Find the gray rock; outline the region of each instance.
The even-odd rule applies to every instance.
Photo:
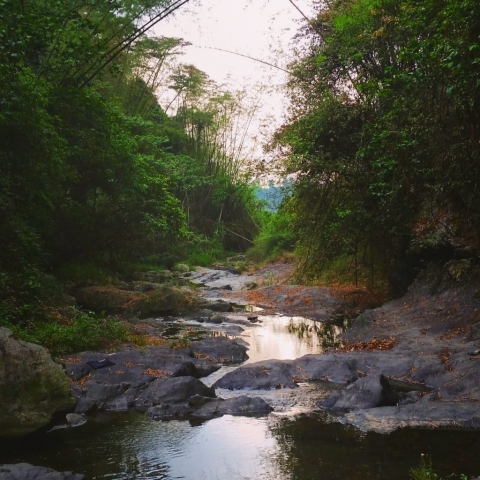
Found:
[[[134,404],[138,408],[146,408],[162,404],[169,405],[183,403],[187,403],[190,398],[195,395],[200,395],[206,397],[215,398],[215,391],[211,388],[206,386],[200,381],[193,377],[176,377],[178,378],[159,379],[155,381],[145,390],[140,393]]]
[[[227,399],[206,399],[208,400],[191,414],[194,416],[207,418],[229,414],[230,415],[264,415],[269,413],[274,409],[265,402],[262,398],[258,397],[239,396]]]
[[[66,415],[66,419],[69,426],[72,427],[76,427],[85,424],[87,421],[85,417],[81,415],[73,413],[70,413]]]
[[[217,300],[216,302],[208,303],[210,304],[204,306],[215,312],[222,312],[224,313],[233,311],[233,308],[231,304],[226,302],[222,300]]]
[[[445,402],[428,399],[423,399],[417,403],[403,406],[385,407],[356,411],[348,413],[340,421],[345,424],[351,424],[364,431],[371,431],[379,433],[389,433],[401,428],[480,428],[480,406],[473,403]]]
[[[5,328],[0,328],[0,436],[10,436],[21,435],[35,430],[49,423],[54,413],[72,408],[75,402],[70,393],[70,384],[61,365],[54,362],[45,348],[34,344],[15,340],[11,331]]]
[[[200,358],[205,358],[211,361],[226,364],[237,364],[243,362],[248,359],[247,350],[246,346],[239,344],[235,341],[226,337],[207,337],[204,339],[193,343],[192,348],[194,355]]]
[[[107,356],[115,365],[95,370],[85,367],[85,361],[104,359],[106,354],[91,352],[85,352],[78,354],[73,362],[66,362],[66,371],[76,383],[72,383],[72,393],[77,400],[74,412],[81,415],[97,409],[114,410],[126,410],[132,406],[139,393],[149,388],[150,384],[158,378],[177,377],[190,377],[201,378],[209,375],[220,368],[221,363],[238,363],[247,359],[246,348],[225,337],[209,338],[198,342],[193,342],[191,348],[172,349],[167,346],[148,347],[143,349],[136,349],[117,352]]]
[[[295,379],[296,369],[294,363],[290,361],[268,360],[241,367],[227,374],[216,382],[213,386],[215,388],[223,388],[233,390],[246,389],[244,388],[255,389],[292,388],[297,387]]]
[[[480,338],[480,321],[479,323],[475,323],[475,324],[470,326],[469,329],[468,339],[471,341],[479,340]]]
[[[348,411],[372,408],[388,405],[396,405],[399,400],[399,395],[392,391],[387,379],[383,375],[375,376],[362,377],[348,386],[340,392],[335,392],[328,397],[322,402],[321,407],[335,411]]]
[[[51,469],[42,467],[35,466],[25,463],[19,463],[21,464],[3,465],[0,466],[0,480],[83,480],[85,475],[75,474],[71,472],[57,472]]]

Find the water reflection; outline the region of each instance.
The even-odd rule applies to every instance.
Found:
[[[141,480],[146,479],[216,479],[341,480],[387,479],[402,480],[409,478],[409,469],[419,464],[420,453],[428,453],[442,476],[455,472],[472,476],[480,473],[480,437],[477,432],[426,430],[404,430],[390,435],[364,434],[353,428],[340,425],[325,415],[312,414],[289,417],[273,415],[262,418],[250,418],[226,416],[203,423],[183,421],[151,422],[141,414],[118,415],[113,421],[101,423],[91,422],[77,429],[59,430],[47,435],[37,435],[18,443],[0,444],[0,464],[24,461],[61,470],[72,470],[86,474],[87,479]]]
[[[281,455],[276,459],[278,467],[287,478],[302,480],[306,479],[327,480],[337,479],[358,480],[370,479],[377,480],[407,480],[411,468],[419,465],[421,452],[427,454],[431,457],[434,467],[443,478],[453,473],[475,476],[480,472],[480,460],[478,454],[480,438],[477,432],[425,430],[402,430],[389,435],[365,434],[351,427],[345,427],[329,420],[325,414],[319,415],[310,414],[291,418],[280,418],[272,416],[269,423],[269,428],[277,441]]]
[[[255,325],[247,329],[239,336],[249,344],[248,354],[250,359],[245,363],[251,363],[263,360],[274,359],[295,359],[307,354],[319,354],[326,348],[338,344],[337,339],[339,334],[346,330],[347,325],[331,325],[318,322],[301,317],[277,315],[261,315],[257,318],[263,323],[259,326]]]

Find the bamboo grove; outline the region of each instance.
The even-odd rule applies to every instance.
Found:
[[[152,26],[177,10],[185,1],[161,0],[0,0],[0,316],[3,323],[34,321],[44,290],[54,279],[49,275],[69,266],[91,264],[117,272],[145,258],[166,266],[187,256],[190,250],[212,251],[245,249],[258,229],[254,220],[257,203],[243,164],[249,158],[244,138],[255,109],[255,102],[240,92],[227,92],[194,66],[180,64],[179,55],[186,44],[182,39],[144,35]]]

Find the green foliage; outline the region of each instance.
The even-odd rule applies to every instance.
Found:
[[[429,457],[422,454],[421,459],[420,466],[410,469],[410,480],[442,480],[442,478],[434,471],[431,460]],[[468,476],[462,474],[458,477],[461,480],[468,480]],[[455,475],[449,475],[448,478],[457,478]]]
[[[112,283],[112,278],[108,273],[108,272],[91,262],[83,262],[79,263],[74,263],[64,264],[54,271],[55,277],[64,282],[70,281],[79,284],[87,285],[92,284],[105,284]]]
[[[259,233],[254,240],[254,246],[247,251],[247,257],[251,260],[258,262],[274,257],[285,251],[294,251],[297,238],[293,229],[292,216],[282,209],[276,212],[265,212],[262,227]]]
[[[480,83],[480,52],[478,45],[480,6],[476,1],[355,0],[340,3],[332,0],[320,4],[311,29],[305,33],[308,43],[291,67],[293,74],[289,86],[292,108],[290,121],[277,132],[271,146],[284,158],[284,170],[296,180],[290,205],[306,272],[313,277],[335,257],[350,256],[358,261],[366,250],[370,271],[370,284],[388,277],[393,292],[406,288],[424,248],[416,248],[416,256],[409,255],[411,248],[433,240],[435,249],[440,246],[435,238],[454,238],[475,249],[480,243],[480,203],[476,185],[480,172]]]
[[[60,323],[53,321],[33,323],[25,329],[15,329],[18,338],[39,344],[49,349],[53,356],[57,356],[90,350],[107,350],[112,349],[129,340],[130,336],[129,330],[125,324],[111,317],[97,316],[92,313],[87,312],[75,311],[73,319],[67,323]]]
[[[42,331],[32,331],[42,341],[67,335],[61,326],[43,322],[49,295],[44,288],[45,277],[42,272],[54,272],[62,281],[73,280],[80,283],[113,281],[110,272],[125,270],[143,258],[155,258],[154,265],[170,265],[190,254],[190,263],[208,264],[220,257],[226,249],[244,249],[257,230],[254,218],[257,206],[249,180],[242,172],[241,144],[245,132],[228,147],[222,139],[234,137],[235,115],[242,116],[242,98],[218,87],[194,66],[180,66],[169,79],[165,69],[186,44],[181,38],[145,37],[132,41],[140,32],[142,22],[176,3],[168,0],[142,0],[106,2],[102,0],[0,0],[0,200],[0,322],[9,325],[41,325]],[[175,109],[161,109],[155,94],[160,85],[173,88],[179,98]],[[79,319],[79,328],[87,321]]]

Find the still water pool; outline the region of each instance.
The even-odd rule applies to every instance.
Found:
[[[280,411],[261,418],[225,416],[207,421],[178,420],[155,423],[139,413],[100,414],[81,427],[36,434],[16,442],[0,442],[0,464],[26,462],[62,471],[69,470],[85,474],[88,480],[109,479],[128,480],[141,479],[234,480],[238,479],[321,480],[341,479],[346,480],[374,479],[407,480],[412,467],[418,465],[421,453],[428,454],[441,474],[462,473],[473,476],[480,474],[480,433],[464,431],[405,430],[386,436],[362,433],[352,427],[344,427],[325,413],[306,412],[302,413],[288,406]],[[279,316],[259,316],[264,324],[245,329],[238,337],[250,344],[250,362],[273,358],[294,358],[309,353],[320,353],[326,342],[332,342],[343,327],[326,327],[309,320]],[[301,388],[297,391],[283,392],[301,397]],[[205,381],[212,384],[213,377]]]

